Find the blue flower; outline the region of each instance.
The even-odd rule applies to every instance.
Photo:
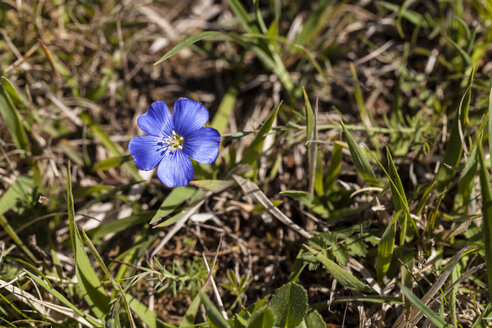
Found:
[[[190,158],[198,162],[209,164],[215,161],[218,155],[219,145],[221,138],[220,134],[215,128],[203,127],[207,122],[209,118],[208,110],[199,103],[185,98],[181,98],[176,101],[172,116],[167,105],[162,101],[153,102],[148,110],[137,119],[138,126],[148,135],[135,137],[130,140],[129,147],[130,153],[133,157],[138,168],[146,171],[151,170],[158,166],[157,173],[160,180],[169,188],[187,185],[193,179],[194,173],[193,166]]]

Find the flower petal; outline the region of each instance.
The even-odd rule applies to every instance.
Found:
[[[135,160],[135,162],[138,168],[145,171],[151,170],[157,166],[162,159],[167,148],[167,144],[160,137],[150,136],[138,136],[131,139],[128,146],[130,153]]]
[[[193,179],[194,173],[193,167],[191,161],[185,153],[179,150],[172,151],[167,151],[159,165],[157,170],[157,174],[159,178],[168,188],[177,187],[188,185],[191,180]]]
[[[189,135],[184,138],[183,146],[183,150],[188,156],[197,161],[201,163],[209,164],[215,161],[218,155],[219,147],[221,136],[219,132],[215,128],[206,127],[198,130]]]
[[[170,136],[173,130],[171,114],[167,105],[162,101],[157,101],[152,103],[149,109],[137,119],[138,126],[147,134],[152,136],[161,137],[166,136]]]
[[[177,134],[184,137],[197,130],[204,126],[207,122],[209,118],[209,114],[207,109],[204,106],[197,102],[186,98],[179,98],[176,102],[174,106],[172,118],[173,118],[174,128]]]

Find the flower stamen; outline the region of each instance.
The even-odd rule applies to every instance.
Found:
[[[179,150],[183,149],[183,142],[184,140],[182,136],[177,135],[175,131],[173,129],[172,134],[172,135],[167,138],[164,138],[164,140],[168,145],[168,149],[173,150],[179,149]]]

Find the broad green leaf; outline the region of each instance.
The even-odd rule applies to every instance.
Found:
[[[357,170],[360,174],[369,184],[373,185],[377,185],[377,180],[375,176],[374,172],[365,154],[345,126],[341,120],[340,123],[344,132],[354,164]]]
[[[170,214],[175,211],[177,207],[184,202],[192,197],[197,191],[197,190],[190,187],[185,186],[183,187],[179,187],[172,190],[171,192],[163,202],[150,222],[150,224],[154,224],[160,220],[164,217]]]
[[[289,282],[278,289],[276,293],[272,296],[271,307],[272,311],[275,317],[275,325],[284,328],[293,328],[298,326],[302,321],[307,312],[308,308],[307,292],[303,287],[293,282]]]
[[[87,321],[96,327],[104,327],[93,318],[79,310],[79,308],[70,302],[67,298],[54,288],[49,285],[43,280],[26,270],[24,270],[29,277],[36,282],[36,284],[42,287],[49,293],[56,298],[62,303],[79,315]]]
[[[79,231],[75,223],[75,213],[71,179],[71,169],[69,164],[67,171],[67,194],[68,208],[69,226],[71,242],[74,255],[76,274],[79,283],[78,283],[81,293],[97,317],[102,317],[110,311],[109,303],[110,299],[107,295],[102,283],[97,274],[92,267],[87,254],[85,251],[82,239]]]
[[[190,185],[195,186],[202,189],[216,193],[223,191],[227,189],[232,186],[235,182],[232,180],[196,180],[190,182]]]
[[[329,216],[328,209],[323,206],[323,205],[316,197],[309,193],[304,191],[290,190],[280,192],[280,194],[285,195],[297,200],[301,201],[303,204],[314,212],[320,215],[325,218]]]
[[[279,103],[277,106],[265,121],[261,127],[257,135],[251,144],[246,150],[243,156],[242,163],[251,165],[259,160],[259,155],[262,149],[264,141],[271,129],[282,103]]]
[[[482,145],[482,139],[479,135],[478,149],[480,165],[480,173],[479,171],[482,200],[483,229],[483,237],[485,252],[485,257],[487,268],[487,275],[489,295],[492,295],[492,188],[490,182],[490,176],[486,167]],[[488,120],[492,119],[490,116]]]
[[[5,90],[3,85],[0,85],[0,114],[3,118],[6,124],[14,142],[17,148],[22,150],[29,151],[30,149],[28,142],[27,135],[23,125],[21,117]]]
[[[212,37],[212,36],[223,35],[223,33],[222,32],[212,31],[206,31],[189,37],[179,43],[170,50],[163,56],[157,61],[153,64],[156,65],[160,63],[161,63],[186,47],[187,47],[201,40]]]
[[[410,289],[402,285],[399,285],[402,291],[406,298],[424,314],[436,327],[443,328],[451,328],[451,325],[447,324],[442,318],[426,305],[416,296],[412,292]]]
[[[307,328],[326,328],[326,326],[327,326],[322,317],[316,310],[311,310],[306,316],[304,320]]]
[[[275,322],[275,318],[273,312],[267,307],[265,307],[265,308],[261,310],[254,313],[250,318],[247,323],[247,327],[250,328],[271,328],[273,327]]]
[[[212,328],[229,328],[229,325],[222,316],[219,311],[213,304],[212,302],[204,292],[200,291],[199,293],[201,301],[205,308],[206,312],[207,318]]]
[[[224,96],[212,121],[211,126],[216,129],[222,134],[226,131],[228,124],[229,118],[233,112],[234,106],[236,102],[237,96],[237,89],[231,86]]]
[[[303,246],[315,256],[324,266],[331,275],[341,284],[346,287],[357,290],[363,292],[370,293],[374,291],[371,287],[363,283],[355,277],[350,273],[345,270],[334,262],[329,259],[321,252],[317,250],[306,245]]]

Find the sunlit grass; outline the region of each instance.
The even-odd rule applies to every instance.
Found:
[[[249,2],[230,0],[223,2],[194,1],[149,3],[60,1],[7,1],[0,3],[0,117],[0,326],[9,327],[257,327],[393,326],[486,327],[491,313],[490,197],[491,93],[489,56],[491,7],[487,1],[396,2],[292,1]],[[182,96],[203,103],[210,112],[209,126],[222,133],[219,156],[213,164],[193,163],[195,175],[189,186],[167,189],[152,172],[139,171],[127,149],[130,139],[141,134],[135,121],[158,99],[172,106]]]

